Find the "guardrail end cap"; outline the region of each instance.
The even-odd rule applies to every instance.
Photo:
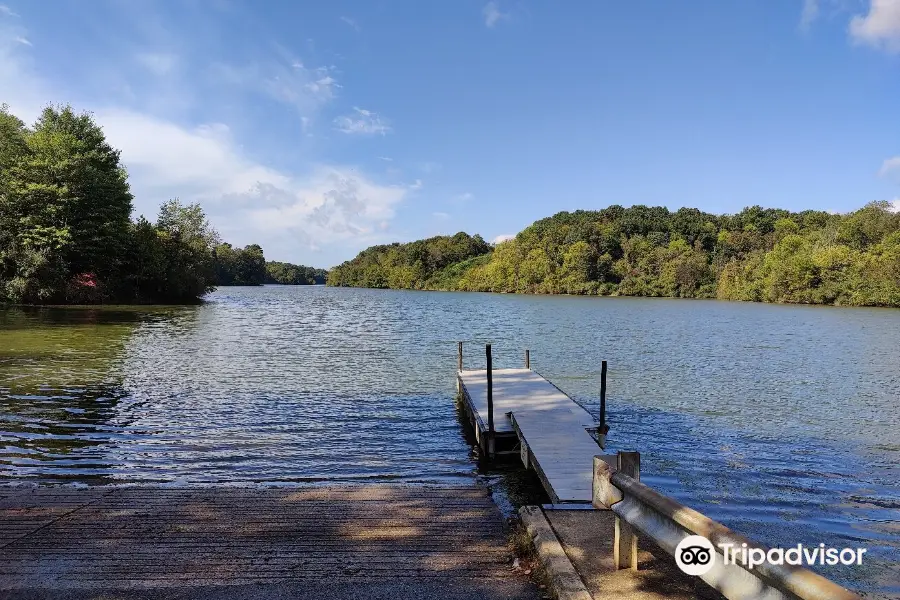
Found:
[[[592,505],[596,508],[609,509],[614,504],[622,500],[623,498],[622,492],[612,484],[611,478],[615,470],[607,461],[605,456],[594,456]]]

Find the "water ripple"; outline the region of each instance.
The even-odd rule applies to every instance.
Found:
[[[370,481],[468,482],[476,470],[452,402],[457,339],[466,341],[465,366],[484,365],[483,343],[492,342],[496,366],[521,366],[523,348],[530,348],[533,366],[595,412],[601,359],[610,360],[610,440],[619,449],[640,449],[646,482],[748,535],[771,545],[818,544],[867,545],[871,559],[862,570],[834,569],[826,574],[869,593],[897,595],[900,519],[900,372],[900,311],[779,306],[699,301],[582,298],[332,289],[316,287],[225,288],[196,308],[0,309],[0,480],[80,483],[269,484]]]

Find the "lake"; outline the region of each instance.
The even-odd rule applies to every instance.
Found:
[[[178,484],[279,485],[361,482],[470,482],[474,476],[494,480],[507,475],[480,474],[454,407],[456,342],[464,340],[466,368],[484,367],[484,343],[492,343],[495,367],[522,366],[524,348],[530,348],[532,366],[596,414],[601,360],[609,360],[609,440],[612,448],[640,450],[643,481],[766,545],[820,544],[870,548],[862,567],[822,568],[822,572],[843,584],[885,598],[900,594],[900,310],[789,306],[667,299],[558,297],[268,286],[260,288],[222,288],[199,307],[0,308],[0,483],[111,484],[150,482]]]

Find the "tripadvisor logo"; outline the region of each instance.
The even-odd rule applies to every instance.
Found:
[[[738,564],[749,570],[765,563],[776,565],[835,565],[839,564],[850,565],[861,565],[863,555],[868,551],[864,548],[831,548],[821,544],[811,547],[800,544],[790,548],[774,548],[767,550],[760,548],[750,547],[746,544],[723,543],[718,546],[724,566]],[[685,573],[691,575],[703,575],[710,571],[718,558],[715,547],[706,537],[691,534],[682,540],[676,548],[674,557],[677,565]]]
[[[715,560],[715,550],[713,545],[706,537],[695,535],[691,535],[684,538],[678,545],[675,552],[675,560],[678,567],[685,573],[691,575],[702,575],[708,572],[714,566]]]

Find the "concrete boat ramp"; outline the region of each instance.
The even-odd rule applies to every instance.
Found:
[[[541,598],[542,594],[526,576],[513,571],[503,520],[486,489],[479,487],[378,486],[327,488],[139,487],[0,487],[0,599],[223,599],[238,600],[292,598],[412,599],[437,598],[462,599]]]

